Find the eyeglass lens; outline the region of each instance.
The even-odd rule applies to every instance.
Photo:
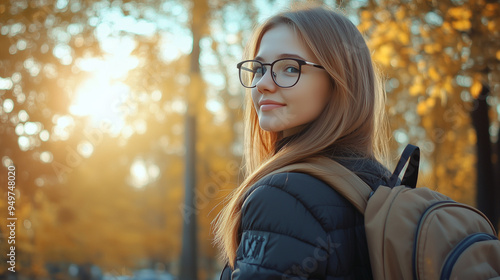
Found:
[[[271,76],[276,84],[281,87],[290,87],[294,85],[298,80],[300,75],[300,65],[297,61],[289,59],[282,59],[274,62],[271,70],[273,75]],[[267,71],[266,67],[272,67],[268,65],[265,66],[261,63],[257,61],[247,61],[242,64],[240,70],[240,79],[242,83],[245,87],[254,87],[261,79]]]

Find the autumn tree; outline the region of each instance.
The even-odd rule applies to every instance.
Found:
[[[216,252],[211,243],[211,222],[220,209],[223,198],[238,183],[240,148],[242,90],[233,76],[234,65],[241,57],[241,40],[251,29],[256,13],[253,3],[244,1],[242,5],[221,1],[202,12],[213,20],[204,25],[199,39],[201,68],[198,76],[190,75],[192,60],[185,50],[173,55],[180,45],[178,34],[189,34],[189,12],[191,7],[188,1],[76,1],[44,3],[26,1],[14,1],[0,5],[1,25],[0,63],[1,135],[2,166],[15,165],[17,170],[18,204],[17,216],[20,221],[18,233],[21,274],[34,277],[55,277],[47,267],[62,267],[71,263],[82,264],[90,262],[113,274],[129,274],[134,267],[152,267],[164,263],[171,272],[177,273],[181,248],[183,185],[184,161],[183,126],[186,109],[185,94],[194,80],[198,80],[196,101],[197,123],[196,153],[198,153],[196,199],[193,210],[199,215],[200,275],[204,279],[213,273]],[[119,86],[127,94],[117,95],[104,112],[123,116],[123,123],[106,117],[96,120],[96,113],[76,113],[70,109],[82,96],[81,87],[103,79],[110,84],[104,90],[92,85],[83,92],[83,96],[98,92],[88,107],[100,107],[113,92],[105,92]],[[135,67],[109,70],[127,73],[124,77],[101,69],[113,55],[111,45],[129,41],[127,58],[137,63]],[[154,24],[154,32],[127,29],[127,25],[105,18],[111,14],[117,20],[124,19],[147,28]],[[224,20],[235,12],[244,13],[249,10],[251,17],[230,25]],[[134,183],[133,171],[137,166],[148,181]],[[86,66],[91,60],[101,66]],[[5,198],[0,206],[4,208]]]
[[[97,43],[94,39],[91,26],[84,24],[91,15],[91,2],[75,2],[71,5],[63,7],[54,3],[46,5],[31,1],[10,1],[0,3],[0,75],[1,79],[0,94],[0,117],[2,124],[0,128],[0,147],[3,167],[14,165],[16,169],[16,215],[18,219],[17,234],[18,244],[17,248],[19,269],[32,268],[33,273],[43,270],[43,266],[31,266],[35,261],[33,257],[34,247],[33,243],[34,229],[33,213],[37,211],[40,204],[38,192],[40,187],[47,186],[58,180],[50,163],[55,159],[64,161],[67,152],[64,148],[75,147],[75,139],[70,137],[65,130],[53,133],[58,121],[68,113],[68,103],[71,96],[66,89],[85,75],[73,67],[75,58],[85,52],[98,53]],[[68,145],[60,149],[53,149],[52,145],[64,139]],[[0,206],[6,210],[5,199],[1,199]],[[3,187],[0,192],[6,199],[7,192]],[[7,268],[4,260],[1,265],[2,272]],[[1,175],[1,182],[6,183],[6,177]],[[2,211],[0,215],[4,221],[6,213]],[[4,253],[6,243],[2,243],[1,248]],[[2,227],[2,234],[6,235]]]
[[[494,223],[498,223],[499,209],[493,209],[500,197],[500,182],[493,179],[493,165],[497,157],[492,153],[491,142],[498,140],[498,115],[496,110],[488,110],[490,106],[498,108],[497,96],[500,80],[500,21],[498,17],[500,6],[496,1],[408,1],[404,2],[386,1],[370,1],[359,11],[360,19],[359,28],[369,39],[374,58],[381,67],[387,78],[388,101],[387,105],[395,138],[401,145],[410,142],[420,145],[425,159],[422,167],[428,179],[425,183],[462,202],[476,204],[473,198],[477,179],[477,206],[488,215]]]

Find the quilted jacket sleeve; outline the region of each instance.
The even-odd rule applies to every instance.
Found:
[[[235,268],[231,276],[232,280],[261,279],[326,279],[329,255],[335,252],[337,246],[332,241],[328,232],[324,227],[325,217],[310,210],[322,202],[312,203],[294,190],[293,184],[275,185],[266,182],[257,186],[247,198],[243,206],[241,227],[242,231],[241,241],[237,253]],[[304,190],[311,186],[304,185],[299,187]],[[288,176],[285,174],[277,176]]]

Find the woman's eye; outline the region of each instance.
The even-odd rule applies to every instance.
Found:
[[[266,71],[265,67],[255,67],[254,69],[254,73],[257,75],[264,75]]]
[[[299,73],[299,69],[297,67],[291,66],[289,66],[285,68],[285,72],[288,73]]]

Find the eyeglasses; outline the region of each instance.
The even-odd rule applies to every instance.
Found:
[[[271,63],[265,63],[255,60],[246,60],[237,64],[237,68],[239,69],[239,76],[241,84],[247,88],[254,88],[257,84],[267,72],[266,66],[270,66],[273,81],[281,88],[290,88],[297,84],[301,75],[301,68],[303,65],[307,65],[323,69],[323,66],[310,62],[299,59],[291,58],[282,58],[284,59],[279,59]]]

